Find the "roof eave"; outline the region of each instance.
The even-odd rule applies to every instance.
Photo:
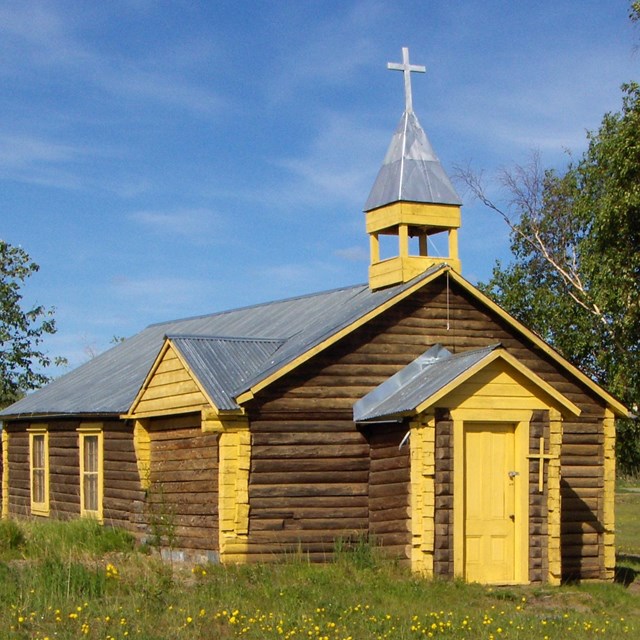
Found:
[[[450,269],[452,279],[482,303],[488,307],[550,357],[567,370],[583,384],[603,400],[612,411],[616,417],[623,418],[633,417],[631,411],[601,386],[590,378],[536,334],[502,308],[470,283],[455,270]]]
[[[448,266],[444,263],[434,267],[432,272],[427,275],[418,276],[415,280],[410,282],[394,296],[381,302],[378,306],[366,312],[347,325],[330,332],[317,342],[310,345],[306,351],[278,364],[273,368],[262,373],[251,381],[242,389],[238,393],[235,400],[240,406],[253,399],[255,394],[296,368],[311,358],[337,342],[341,339],[421,288],[436,279]]]

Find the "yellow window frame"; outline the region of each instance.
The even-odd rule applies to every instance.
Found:
[[[50,475],[49,462],[49,434],[47,425],[34,425],[27,429],[29,436],[29,473],[30,495],[30,510],[32,515],[45,516],[50,516],[50,486],[49,479]]]
[[[77,430],[79,438],[80,484],[80,512],[81,516],[95,519],[102,523],[103,519],[104,469],[103,452],[103,432],[102,425],[87,424],[80,426]]]

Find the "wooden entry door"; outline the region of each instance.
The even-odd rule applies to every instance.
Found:
[[[515,425],[503,424],[478,423],[464,425],[464,571],[465,580],[491,584],[509,583],[516,580],[516,560]]]

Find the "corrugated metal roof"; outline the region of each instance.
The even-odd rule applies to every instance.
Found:
[[[392,419],[414,410],[429,398],[449,384],[501,345],[497,344],[480,349],[467,351],[454,355],[441,345],[435,345],[411,363],[377,387],[354,404],[354,421],[359,422]]]
[[[400,201],[455,205],[461,205],[462,202],[445,172],[415,114],[411,111],[405,111],[395,132],[383,163],[365,205],[364,210],[369,211],[385,205]]]
[[[207,394],[219,410],[231,410],[240,408],[234,400],[234,392],[242,388],[243,383],[259,371],[266,360],[274,354],[285,341],[281,340],[252,338],[234,338],[191,336],[174,336],[167,336],[203,386]]]
[[[121,414],[127,412],[146,377],[163,343],[165,336],[178,334],[204,337],[257,338],[282,341],[282,345],[261,364],[258,370],[245,381],[237,393],[247,389],[329,337],[405,290],[443,269],[443,264],[430,269],[410,282],[373,292],[365,284],[202,316],[153,325],[1,411],[0,416],[61,415],[76,414]]]

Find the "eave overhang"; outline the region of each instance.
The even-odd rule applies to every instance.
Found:
[[[600,397],[617,418],[630,418],[634,416],[627,407],[565,358],[535,333],[513,317],[454,270],[450,270],[450,276],[453,281],[460,285],[463,289],[496,314],[513,328],[530,341],[539,349],[567,371],[591,391]]]
[[[464,351],[454,355],[440,345],[436,345],[369,393],[354,405],[354,421],[361,424],[386,422],[420,414],[442,402],[446,403],[446,397],[463,386],[496,361],[502,361],[502,368],[521,378],[530,392],[535,388],[535,396],[543,400],[546,406],[555,408],[565,416],[579,416],[581,411],[576,405],[510,354],[498,344],[478,349]]]

